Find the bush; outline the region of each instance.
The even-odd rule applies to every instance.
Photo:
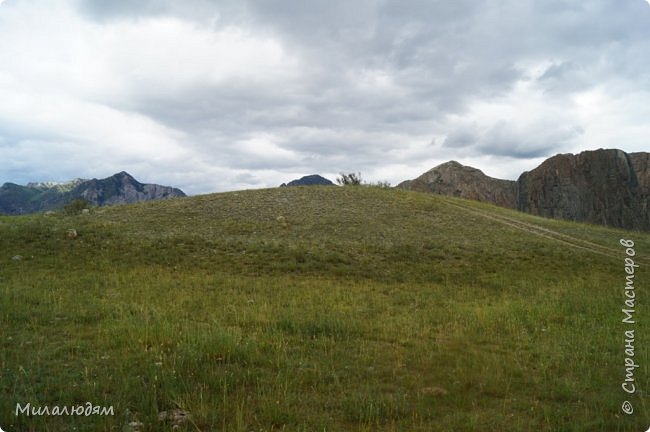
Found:
[[[361,173],[352,173],[346,174],[342,173],[336,180],[339,185],[346,186],[350,185],[354,186],[361,185],[380,188],[391,188],[391,184],[387,181],[369,182],[364,182],[361,177]]]
[[[66,204],[63,208],[63,212],[67,215],[77,215],[81,213],[83,209],[88,209],[92,206],[89,202],[83,199],[76,199]]]
[[[353,186],[360,185],[362,182],[360,173],[354,174],[356,173],[351,173],[347,174],[341,173],[341,176],[336,179],[336,180],[339,185],[346,186],[352,185]]]

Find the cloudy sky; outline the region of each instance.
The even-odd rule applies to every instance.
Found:
[[[361,172],[365,180],[399,183],[450,159],[476,167],[493,176],[512,179],[554,154],[601,148],[619,148],[629,152],[650,150],[650,4],[642,0],[203,0],[0,0],[0,183],[107,177],[124,169],[141,181],[177,186],[191,194],[274,186],[306,174],[319,173],[334,180],[339,172]]]

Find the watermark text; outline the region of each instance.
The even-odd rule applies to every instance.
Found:
[[[97,415],[101,416],[114,415],[114,410],[113,406],[108,407],[96,406],[89,402],[82,405],[72,406],[32,406],[30,402],[23,406],[19,402],[16,405],[15,415],[38,416],[86,416]]]
[[[632,240],[620,239],[621,246],[625,247],[626,256],[624,262],[625,273],[624,302],[622,310],[623,316],[622,323],[626,325],[624,332],[624,355],[625,376],[621,386],[625,393],[630,395],[636,392],[635,370],[640,367],[635,360],[635,328],[636,299],[637,297],[634,282],[635,274],[639,266],[634,260],[636,253],[634,249],[634,243]],[[622,405],[622,411],[626,414],[630,415],[635,411],[631,402],[625,400]]]

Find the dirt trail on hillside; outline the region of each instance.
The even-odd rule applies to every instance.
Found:
[[[492,213],[460,203],[445,202],[446,204],[459,209],[514,228],[531,234],[568,245],[572,247],[590,251],[590,252],[616,259],[621,259],[625,253],[622,249],[616,249],[601,245],[576,237],[558,232],[541,226],[511,218],[506,216]],[[650,265],[650,261],[637,257],[635,261]]]

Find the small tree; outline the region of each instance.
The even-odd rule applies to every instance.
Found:
[[[88,209],[92,205],[84,199],[79,198],[72,201],[66,204],[63,208],[64,213],[68,215],[76,215],[81,213],[83,209]]]
[[[341,176],[336,178],[337,184],[344,186],[354,186],[361,185],[362,181],[360,172],[358,173],[351,173],[347,174],[341,173]]]

